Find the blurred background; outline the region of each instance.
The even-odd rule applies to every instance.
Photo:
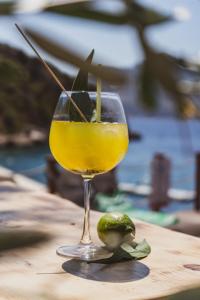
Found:
[[[27,226],[32,219],[25,205],[33,205],[25,201],[27,191],[32,192],[48,191],[59,195],[83,206],[83,193],[81,178],[60,168],[50,154],[48,138],[52,116],[61,91],[49,75],[15,27],[15,23],[20,25],[63,84],[66,90],[70,90],[80,66],[90,73],[90,89],[95,91],[96,77],[101,78],[103,85],[103,91],[114,91],[120,94],[128,121],[130,143],[128,152],[125,158],[117,168],[106,174],[97,176],[94,181],[92,196],[92,208],[101,211],[119,211],[127,213],[131,217],[193,235],[200,236],[200,107],[200,57],[199,20],[200,0],[98,0],[94,1],[64,0],[0,0],[0,176],[1,208],[0,253],[3,261],[8,262],[4,255],[5,251],[47,241],[53,237],[44,232],[45,222],[66,223],[66,215],[60,211],[58,217],[54,212],[54,208],[42,206],[42,211],[35,210],[35,216],[40,219],[42,226],[37,231]],[[173,295],[166,299],[199,299],[200,289]],[[84,63],[86,58],[94,47],[95,53],[92,65]],[[12,201],[15,196],[24,204],[12,206]],[[17,257],[17,265],[14,270],[20,265],[19,257],[10,252],[14,263]],[[198,272],[200,266],[189,264],[189,268]],[[26,222],[19,226],[14,222],[18,219],[22,221],[24,216]],[[30,263],[23,259],[23,266],[31,267]],[[43,294],[41,299],[52,299],[52,295],[48,297]],[[42,203],[48,202],[43,194]],[[19,294],[20,300],[28,297]],[[11,276],[7,281],[13,283]],[[195,251],[191,242],[191,250]],[[17,297],[14,290],[12,296]],[[53,241],[52,249],[56,248]],[[5,274],[9,274],[5,268]]]
[[[91,89],[94,89],[94,74],[103,79],[103,89],[119,92],[125,109],[130,131],[130,144],[128,153],[115,172],[111,173],[110,181],[114,182],[114,187],[108,187],[108,193],[102,186],[106,183],[103,179],[97,186],[94,198],[96,208],[102,210],[111,210],[106,203],[113,204],[113,209],[130,210],[161,210],[167,214],[193,209],[197,190],[196,172],[197,168],[196,153],[200,152],[200,63],[199,16],[200,2],[196,0],[170,0],[166,1],[156,0],[143,0],[59,1],[27,1],[0,1],[0,153],[0,165],[44,184],[48,184],[50,190],[72,199],[72,195],[65,190],[76,187],[81,183],[74,178],[73,183],[69,183],[67,178],[74,175],[66,175],[62,185],[58,183],[57,174],[64,174],[49,158],[48,134],[51,120],[60,92],[32,51],[20,35],[14,24],[21,25],[64,84],[65,88],[69,90],[80,66],[91,50],[95,49],[94,65],[101,63],[109,72],[87,68],[91,73]],[[170,163],[166,172],[160,172],[166,177],[168,198],[157,206],[151,200],[153,182],[159,171],[155,171],[153,160],[158,152]],[[164,222],[175,223],[175,218],[160,221],[151,215],[145,217],[152,219],[154,223]],[[74,201],[82,195],[80,190]],[[57,182],[52,188],[52,180]],[[160,197],[165,197],[165,191]]]

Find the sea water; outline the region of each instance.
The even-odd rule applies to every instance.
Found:
[[[171,187],[182,189],[194,190],[195,184],[195,153],[200,151],[200,121],[194,120],[185,122],[171,118],[158,118],[136,117],[130,119],[131,128],[141,134],[141,140],[130,142],[128,153],[125,158],[120,164],[118,168],[118,178],[120,182],[127,182],[141,184],[150,184],[150,163],[155,153],[160,152],[165,154],[171,161]],[[45,182],[45,156],[50,153],[48,145],[44,146],[37,146],[26,148],[12,148],[0,150],[0,164],[13,170],[19,172],[41,182]],[[147,207],[140,198],[140,206]]]

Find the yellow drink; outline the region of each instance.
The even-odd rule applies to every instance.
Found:
[[[50,148],[53,155],[59,164],[66,169],[84,175],[90,176],[101,173],[107,172],[117,165],[123,159],[128,147],[128,133],[126,124],[116,123],[92,123],[80,122],[58,121],[56,120],[52,122],[50,132]]]

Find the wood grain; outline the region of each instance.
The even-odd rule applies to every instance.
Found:
[[[200,239],[165,229],[135,220],[136,226],[136,239],[139,241],[146,237],[152,248],[152,253],[142,261],[119,263],[111,265],[89,264],[71,260],[66,260],[56,255],[55,251],[57,247],[66,244],[78,243],[81,233],[83,210],[69,201],[60,198],[43,192],[29,192],[16,188],[15,183],[0,183],[0,222],[1,228],[35,228],[51,233],[54,237],[50,242],[21,250],[14,250],[0,254],[0,299],[12,300],[35,299],[42,299],[89,300],[112,299],[116,300],[148,299],[164,296],[191,286],[200,283]],[[100,216],[99,212],[91,212],[92,234],[94,241],[99,243],[96,233],[96,224]]]

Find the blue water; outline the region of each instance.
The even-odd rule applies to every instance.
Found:
[[[187,189],[194,189],[195,152],[200,151],[200,122],[195,120],[185,122],[170,118],[151,118],[141,117],[139,118],[133,118],[130,123],[132,128],[142,134],[143,138],[141,141],[130,144],[128,153],[121,165],[119,171],[119,180],[127,182],[148,183],[150,182],[149,173],[149,166],[153,155],[157,152],[162,152],[171,160],[172,170],[171,186],[173,187]]]
[[[131,127],[142,134],[142,140],[130,143],[128,152],[125,158],[118,168],[118,178],[120,182],[132,182],[140,184],[144,183],[148,184],[150,181],[150,170],[149,166],[153,155],[157,152],[162,152],[170,158],[172,166],[171,177],[171,187],[194,190],[195,152],[200,151],[200,121],[181,122],[174,119],[149,118],[143,117],[137,117],[130,120]],[[45,183],[45,156],[50,153],[48,145],[44,146],[38,146],[27,148],[12,148],[5,150],[0,150],[0,164],[13,170],[21,173],[34,179]],[[162,211],[172,212],[180,210],[192,209],[193,204],[188,202],[183,203],[173,202],[166,208]],[[142,197],[132,196],[133,204],[136,208],[148,209],[148,202],[146,198]]]
[[[194,189],[195,152],[200,151],[200,121],[188,121],[187,123],[175,120],[177,119],[137,117],[130,120],[131,127],[136,131],[140,132],[142,136],[141,141],[137,141],[130,143],[128,152],[125,158],[118,168],[118,177],[120,182],[148,183],[150,182],[149,167],[153,155],[157,152],[162,152],[170,158],[172,165],[172,177],[171,184],[173,187],[187,189]],[[44,183],[45,181],[44,167],[45,165],[45,157],[49,152],[48,145],[44,146],[38,146],[27,148],[12,148],[0,150],[0,164],[15,171],[24,173],[24,174]]]
[[[27,176],[38,181],[45,183],[45,158],[48,153],[49,155],[49,149],[47,145],[46,146],[44,145],[45,146],[24,147],[26,148],[11,147],[7,149],[1,149],[0,152],[0,165],[4,166],[17,172]]]

